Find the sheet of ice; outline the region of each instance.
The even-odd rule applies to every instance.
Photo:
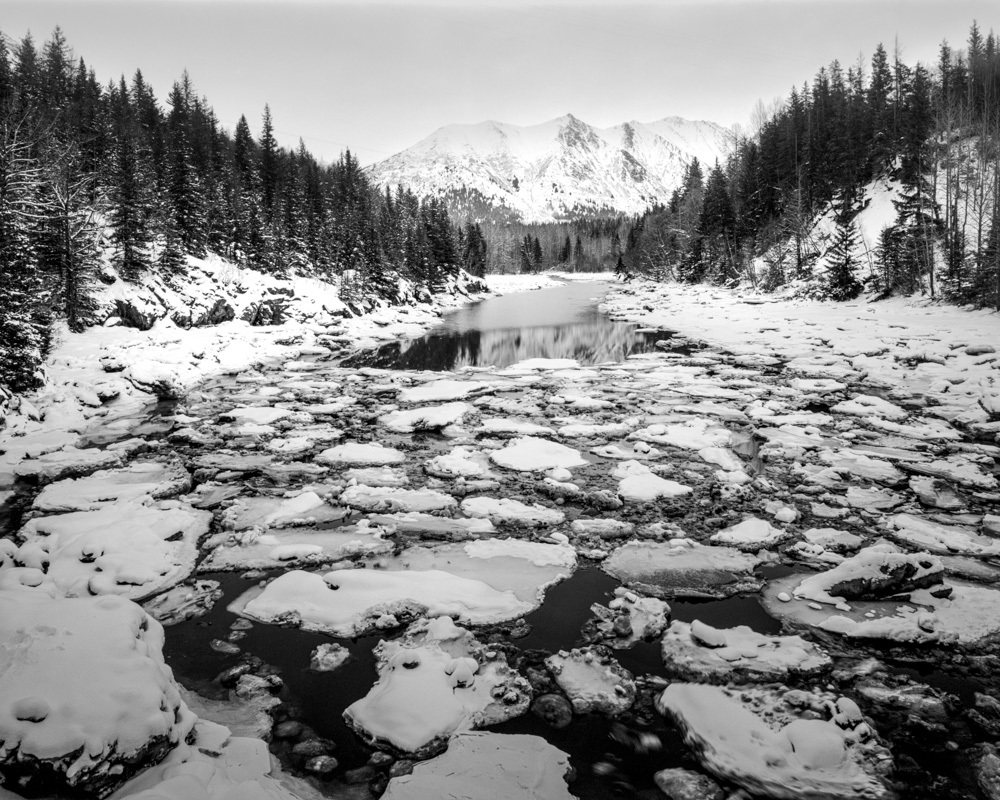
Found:
[[[264,569],[290,565],[303,566],[327,564],[361,555],[378,555],[390,552],[393,548],[392,542],[382,539],[378,528],[370,529],[359,525],[342,527],[332,530],[318,530],[301,529],[261,531],[257,529],[235,534],[222,534],[211,537],[202,548],[209,552],[198,567],[201,572]]]
[[[846,414],[864,417],[884,417],[890,419],[901,419],[908,416],[908,412],[897,405],[878,397],[869,395],[857,395],[852,399],[843,401],[831,407],[831,411],[835,413]]]
[[[401,389],[398,396],[401,402],[412,403],[444,402],[464,399],[473,394],[479,393],[491,386],[486,382],[447,379],[430,381],[413,387]]]
[[[45,486],[35,499],[32,506],[35,510],[46,513],[93,510],[105,503],[136,499],[146,496],[156,499],[172,497],[190,490],[191,476],[179,463],[164,463],[152,461],[135,461],[122,468],[98,471],[86,477],[60,480]]]
[[[732,433],[710,419],[696,417],[682,422],[666,424],[656,423],[635,431],[629,435],[627,439],[665,444],[684,449],[697,450],[713,447],[725,447],[732,443]]]
[[[877,597],[889,597],[917,588],[921,588],[940,583],[944,576],[944,566],[938,558],[925,554],[905,554],[894,551],[891,546],[875,545],[864,549],[832,569],[805,578],[795,587],[794,596],[815,602],[833,605],[843,610],[848,610],[847,600]]]
[[[368,518],[371,523],[389,531],[427,534],[429,539],[438,536],[446,538],[467,538],[471,536],[492,534],[496,529],[490,519],[480,519],[450,518],[419,513],[407,513],[405,514],[371,514]]]
[[[375,442],[366,444],[352,442],[339,445],[325,450],[316,456],[316,462],[323,465],[334,466],[380,466],[405,463],[406,457],[402,452]]]
[[[763,682],[788,680],[789,675],[810,675],[824,670],[832,666],[832,660],[822,649],[798,636],[770,636],[758,633],[746,625],[723,629],[715,628],[697,620],[691,623],[674,620],[661,640],[661,655],[668,671],[684,680],[714,683],[724,683],[734,680]]]
[[[602,653],[600,649],[582,648],[569,651],[562,651],[546,658],[545,663],[559,686],[568,696],[572,704],[574,712],[579,714],[596,713],[616,715],[628,710],[636,700],[636,685],[630,672],[621,667],[613,658]]]
[[[401,638],[381,642],[375,649],[379,679],[366,696],[352,703],[344,712],[345,721],[372,744],[387,743],[396,750],[424,757],[447,746],[448,739],[457,732],[505,722],[526,713],[531,696],[531,688],[525,679],[509,668],[503,655],[480,644],[469,632],[445,617],[415,622]]]
[[[268,425],[288,417],[293,413],[290,409],[272,407],[274,406],[248,406],[235,408],[221,414],[219,418],[262,425]]]
[[[560,426],[558,430],[558,435],[567,438],[592,438],[596,437],[606,439],[625,436],[639,424],[638,418],[620,422],[608,423],[573,423]]]
[[[424,488],[419,489],[387,488],[357,485],[347,487],[337,499],[340,504],[365,512],[375,513],[442,512],[457,508],[458,502],[450,495]]]
[[[575,571],[577,560],[575,549],[567,544],[551,544],[525,541],[508,537],[504,539],[488,538],[459,543],[431,546],[416,546],[405,549],[395,558],[388,561],[387,569],[441,570],[456,576],[481,581],[497,591],[512,591],[518,600],[535,608],[541,605],[547,588],[569,577]]]
[[[372,487],[403,487],[409,484],[410,480],[404,469],[390,466],[382,466],[380,467],[364,467],[347,469],[343,474],[343,479]]]
[[[635,460],[621,462],[613,471],[613,477],[620,478],[617,492],[624,500],[638,502],[653,502],[661,498],[676,498],[692,493],[692,488],[671,480],[662,478],[654,474],[649,467]]]
[[[212,517],[210,512],[197,510],[173,499],[145,504],[139,500],[130,500],[89,511],[34,518],[26,523],[18,534],[24,540],[13,557],[22,566],[45,571],[44,582],[63,595],[85,597],[91,594],[120,594],[134,600],[141,600],[184,580],[194,569],[198,539],[208,532]]]
[[[201,718],[194,728],[194,741],[190,744],[181,743],[158,765],[142,772],[109,797],[109,800],[223,800],[322,800],[323,795],[305,781],[283,772],[268,751],[267,743],[261,739],[233,735],[229,728]]]
[[[121,597],[58,599],[37,588],[10,591],[0,590],[0,743],[0,764],[19,761],[48,761],[69,783],[97,791],[119,784],[115,766],[152,758],[149,749],[159,744],[174,745],[183,740],[196,722],[181,700],[171,672],[162,659],[163,628],[135,604]]]
[[[726,545],[732,545],[741,549],[758,550],[770,547],[788,536],[786,531],[772,526],[768,521],[754,517],[750,517],[735,525],[726,528],[710,537],[711,541]]]
[[[357,636],[383,626],[396,627],[405,619],[420,616],[454,616],[466,624],[486,624],[515,619],[532,609],[532,605],[519,600],[512,591],[497,591],[481,580],[462,578],[441,570],[399,571],[347,569],[321,575],[300,571],[283,573],[260,591],[252,590],[240,598],[231,609],[249,618],[276,624],[297,624],[305,630],[317,631],[343,637]]]
[[[942,524],[918,515],[902,513],[893,515],[887,518],[887,536],[906,545],[942,555],[969,555],[986,558],[1000,556],[1000,539],[991,536],[978,534],[968,527]]]
[[[947,479],[967,488],[982,490],[995,490],[998,485],[997,479],[994,475],[984,471],[982,467],[965,456],[956,454],[944,459],[939,459],[929,462],[923,462],[911,464],[910,469],[921,474]]]
[[[278,528],[336,521],[344,517],[344,511],[327,504],[316,492],[309,491],[290,497],[240,497],[221,514],[222,527],[229,530],[242,531],[255,527],[262,528]]]
[[[477,433],[490,434],[515,434],[544,436],[549,435],[555,435],[555,431],[552,427],[529,421],[509,418],[488,418],[482,420],[480,426],[476,429]]]
[[[85,476],[97,471],[115,468],[122,465],[122,455],[114,450],[88,449],[80,449],[68,446],[58,450],[23,460],[15,465],[14,474],[19,478],[43,485],[62,479]]]
[[[564,778],[571,770],[567,755],[538,736],[464,732],[453,737],[445,754],[417,765],[411,774],[390,779],[383,800],[426,800],[430,798],[453,798],[457,800],[494,800],[501,798],[512,800],[572,800]]]
[[[753,569],[762,562],[760,558],[730,547],[702,545],[688,539],[676,539],[666,542],[632,541],[615,550],[601,565],[602,569],[627,585],[650,589],[655,594],[710,597],[722,597],[731,595],[759,584],[751,575]]]
[[[868,727],[862,720],[849,721],[843,714],[843,727],[833,720],[777,715],[766,721],[767,708],[756,714],[751,702],[741,702],[737,693],[718,687],[699,684],[672,683],[656,700],[657,710],[673,719],[680,727],[687,745],[693,749],[702,765],[718,778],[735,783],[755,795],[792,800],[804,797],[844,800],[890,798],[893,794],[881,778],[891,767],[891,758],[885,748],[855,732],[855,728]]]
[[[500,466],[519,471],[542,471],[559,467],[568,468],[585,465],[587,461],[582,457],[579,451],[556,442],[532,436],[525,436],[514,439],[505,447],[490,454],[491,461]]]
[[[431,458],[426,465],[427,472],[438,477],[460,477],[475,478],[483,476],[489,472],[485,457],[476,450],[467,447],[457,446],[448,453]]]
[[[561,524],[565,519],[564,512],[537,504],[528,505],[509,498],[472,497],[462,501],[461,510],[468,517],[488,519],[495,524],[510,524],[531,527],[538,527]]]
[[[437,406],[423,406],[419,408],[394,411],[380,418],[380,422],[390,430],[399,433],[410,433],[416,431],[435,431],[451,425],[460,423],[467,416],[476,410],[473,406],[464,402],[454,402]]]

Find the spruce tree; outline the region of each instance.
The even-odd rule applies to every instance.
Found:
[[[855,253],[858,234],[854,221],[855,211],[850,193],[845,191],[841,193],[835,204],[836,233],[833,243],[827,254],[827,270],[825,276],[825,293],[831,299],[838,301],[855,299],[861,292],[863,288],[856,275],[856,269],[859,263]]]

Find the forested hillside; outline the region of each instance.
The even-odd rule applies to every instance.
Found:
[[[1000,39],[973,24],[964,51],[942,44],[936,65],[906,65],[897,51],[891,57],[880,44],[868,64],[861,60],[845,68],[836,60],[770,110],[760,106],[752,131],[738,138],[734,151],[723,164],[690,164],[684,183],[667,204],[642,216],[628,234],[625,262],[633,272],[688,281],[732,282],[742,280],[770,289],[795,281],[814,296],[848,300],[867,288],[876,296],[921,290],[959,302],[1000,307],[1000,177],[997,167],[1000,138]],[[860,244],[857,224],[867,204],[889,191],[894,208],[874,241]]]
[[[301,142],[294,151],[278,146],[269,109],[265,106],[256,134],[244,115],[232,133],[222,128],[206,98],[199,97],[187,72],[172,86],[163,106],[140,71],[104,84],[72,50],[58,27],[40,48],[29,35],[17,43],[0,35],[0,381],[19,391],[38,382],[37,368],[49,345],[53,320],[65,317],[72,329],[104,321],[94,303],[95,287],[121,281],[141,284],[152,272],[167,281],[182,281],[187,256],[212,253],[271,275],[308,275],[334,283],[345,301],[373,295],[392,300],[403,277],[432,291],[462,267],[481,275],[486,261],[483,239],[475,224],[456,229],[439,200],[421,200],[405,189],[378,191],[369,184],[349,150],[334,164],[320,164]]]

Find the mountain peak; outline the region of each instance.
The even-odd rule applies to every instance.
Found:
[[[449,125],[441,128],[416,145],[368,168],[369,177],[378,185],[408,185],[416,194],[442,197],[458,211],[469,214],[469,208],[456,208],[456,197],[465,201],[473,194],[479,207],[483,205],[526,222],[543,222],[612,211],[635,215],[655,204],[667,202],[672,191],[681,184],[688,164],[694,158],[709,164],[723,155],[730,134],[715,123],[670,117],[651,123],[631,121],[608,128],[596,128],[569,113],[537,125],[521,126],[491,120],[471,125]]]

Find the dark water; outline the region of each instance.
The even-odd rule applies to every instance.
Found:
[[[446,315],[439,327],[420,338],[390,343],[354,356],[343,362],[343,366],[407,369],[447,370],[465,366],[488,366],[505,367],[529,358],[571,358],[585,365],[625,360],[629,355],[651,351],[657,340],[667,338],[670,332],[643,332],[634,324],[613,321],[597,309],[598,299],[612,287],[611,283],[586,281],[545,289],[491,298]]]
[[[286,687],[281,698],[301,710],[300,720],[337,745],[335,755],[344,770],[364,765],[372,751],[343,723],[342,710],[367,693],[378,677],[373,649],[382,638],[390,638],[400,632],[381,633],[338,642],[349,649],[353,658],[334,672],[316,673],[308,669],[311,651],[332,638],[291,628],[255,624],[238,644],[245,654],[256,656],[278,671]],[[655,714],[652,722],[632,723],[632,728],[656,734],[665,746],[657,752],[641,754],[611,737],[612,721],[598,714],[576,715],[566,728],[555,730],[530,712],[523,717],[489,728],[500,733],[525,733],[540,736],[569,754],[578,776],[570,788],[576,796],[598,799],[635,796],[635,791],[656,789],[651,779],[655,771],[681,764],[686,751],[672,726]],[[524,618],[532,628],[528,635],[511,641],[521,652],[542,651],[550,653],[582,646],[581,629],[590,617],[592,603],[608,604],[620,583],[594,566],[582,566],[567,580],[549,589],[541,607]],[[220,582],[225,595],[207,616],[168,628],[164,654],[179,680],[197,691],[219,691],[211,682],[222,671],[240,662],[241,656],[214,652],[208,644],[214,639],[225,639],[237,617],[226,609],[226,605],[258,581],[219,572],[202,576]],[[746,624],[762,632],[774,632],[778,623],[764,613],[755,597],[715,601],[671,601],[672,619],[699,619],[717,625]],[[657,642],[642,642],[628,650],[614,651],[618,662],[635,675],[665,675]]]

